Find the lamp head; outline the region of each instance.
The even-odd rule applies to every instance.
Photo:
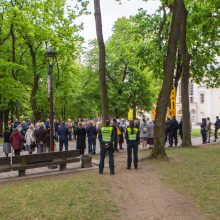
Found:
[[[56,53],[51,46],[49,46],[47,52],[46,51],[45,56],[49,64],[52,65],[54,64],[56,56]]]

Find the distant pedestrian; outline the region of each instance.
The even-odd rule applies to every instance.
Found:
[[[9,128],[6,127],[5,129],[4,136],[3,148],[3,152],[4,152],[6,157],[8,157],[9,153],[11,153],[10,137],[11,133],[10,134]]]
[[[96,147],[97,131],[96,126],[93,125],[93,121],[89,121],[91,122],[88,122],[88,125],[86,129],[88,140],[88,153],[91,154],[96,154]]]
[[[21,145],[22,140],[22,136],[20,132],[17,127],[16,127],[10,136],[10,142],[12,147],[14,151],[14,155],[16,156],[20,155]]]
[[[139,131],[139,129],[135,127],[134,122],[135,121],[130,121],[129,127],[126,130],[126,136],[125,136],[127,143],[127,169],[131,169],[132,157],[132,150],[133,152],[133,156],[134,168],[137,169],[138,169],[138,146],[140,138]]]
[[[171,124],[171,119],[168,117],[165,122],[165,145],[168,139],[169,142],[170,138],[170,134]]]
[[[220,121],[219,116],[216,116],[216,122],[214,124],[215,128],[214,135],[215,137],[214,142],[216,142],[218,138],[218,131],[220,127]]]
[[[78,126],[75,132],[76,136],[76,148],[80,151],[80,155],[84,155],[84,153],[86,146],[86,130],[83,126],[83,124],[84,123],[80,122],[79,121]]]
[[[46,152],[46,144],[47,136],[48,132],[47,131],[44,127],[44,123],[40,123],[38,124],[39,128],[36,128],[34,133],[36,138],[37,148],[37,152],[40,153]]]
[[[25,135],[26,146],[26,150],[30,153],[28,154],[32,154],[35,149],[36,143],[36,139],[34,133],[34,126],[32,125],[30,125]]]
[[[125,149],[121,146],[123,146],[124,140],[124,129],[122,124],[120,124],[118,128],[120,132],[119,134],[118,132],[118,137],[119,149],[121,150]]]
[[[150,119],[147,124],[147,144],[149,145],[149,149],[152,149],[154,144],[153,141],[154,143],[154,124]]]
[[[174,115],[170,123],[169,136],[169,145],[170,143],[169,147],[172,147],[173,145],[173,140],[175,141],[175,145],[177,148],[178,140],[177,134],[179,126],[178,121],[177,121],[175,116]]]
[[[210,140],[211,136],[210,138],[211,134],[211,122],[209,117],[207,117],[207,143],[210,143]]]
[[[179,135],[182,141],[183,134],[182,125],[182,118],[179,123],[179,127],[178,125],[179,129]]]
[[[69,130],[64,121],[63,121],[59,127],[58,128],[59,145],[59,151],[62,151],[63,149],[63,144],[65,147],[65,151],[68,151],[68,144]]]
[[[202,118],[202,122],[200,126],[201,128],[201,132],[203,143],[204,144],[206,144],[207,140],[207,123],[205,118]]]
[[[147,131],[147,126],[146,119],[141,120],[143,121],[140,125],[139,129],[140,131],[140,136],[143,148],[147,148],[147,136],[148,138]]]
[[[118,149],[118,145],[117,132],[118,124],[117,123],[117,119],[115,118],[114,117],[111,124],[112,126],[114,131],[115,137],[113,144],[114,146],[114,151],[120,151]]]

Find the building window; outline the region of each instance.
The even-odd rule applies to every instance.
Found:
[[[194,102],[193,96],[190,96],[189,98],[189,102],[192,103]]]
[[[193,82],[190,82],[189,85],[189,95],[192,96],[194,95],[194,91]]]
[[[203,104],[204,102],[204,94],[202,94],[204,93],[200,94],[200,103]]]
[[[194,102],[194,86],[192,80],[189,84],[189,102],[192,103]]]

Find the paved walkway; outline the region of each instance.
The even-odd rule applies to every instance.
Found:
[[[52,175],[59,174],[61,173],[58,168],[54,169],[49,169],[48,167],[44,167],[42,168],[38,168],[30,169],[26,170],[26,176],[24,177],[18,177],[18,172],[16,171],[7,172],[3,173],[0,173],[0,183],[15,180],[26,179],[31,178],[44,176],[48,175]],[[63,170],[62,173],[66,173],[80,171],[89,170],[87,169],[82,169],[81,166],[81,162],[77,162],[79,163],[75,163],[67,164],[67,168],[64,172]],[[194,138],[193,137],[192,142],[194,146],[199,145],[201,145],[202,141],[200,137],[196,138]],[[75,140],[69,142],[69,150],[76,149],[76,144]],[[92,164],[93,162],[93,168],[89,168],[92,169],[98,169],[98,160],[93,159]],[[2,150],[2,145],[0,145],[0,156],[4,158],[4,154]],[[97,143],[97,147],[96,152],[99,153],[100,151],[99,143]],[[23,155],[28,154],[27,150],[20,153]],[[58,149],[58,143],[56,143],[56,149]],[[124,148],[126,148],[125,144],[124,143]],[[89,149],[86,149],[86,154],[88,150]],[[168,144],[165,146],[168,147]],[[37,151],[33,152],[36,153],[36,152]],[[179,143],[181,142],[180,140]]]

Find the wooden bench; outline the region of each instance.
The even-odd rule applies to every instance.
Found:
[[[13,171],[18,171],[19,176],[24,176],[25,174],[25,170],[28,169],[43,167],[47,166],[58,165],[60,166],[60,170],[65,170],[66,168],[66,164],[69,163],[79,162],[80,160],[79,155],[80,157],[79,151],[77,150],[69,150],[71,151],[54,152],[38,154],[27,155],[17,156],[12,157],[12,163],[11,167]]]
[[[0,172],[7,172],[11,171],[11,165],[10,167],[11,164],[10,157],[3,157],[1,158],[0,159]]]

